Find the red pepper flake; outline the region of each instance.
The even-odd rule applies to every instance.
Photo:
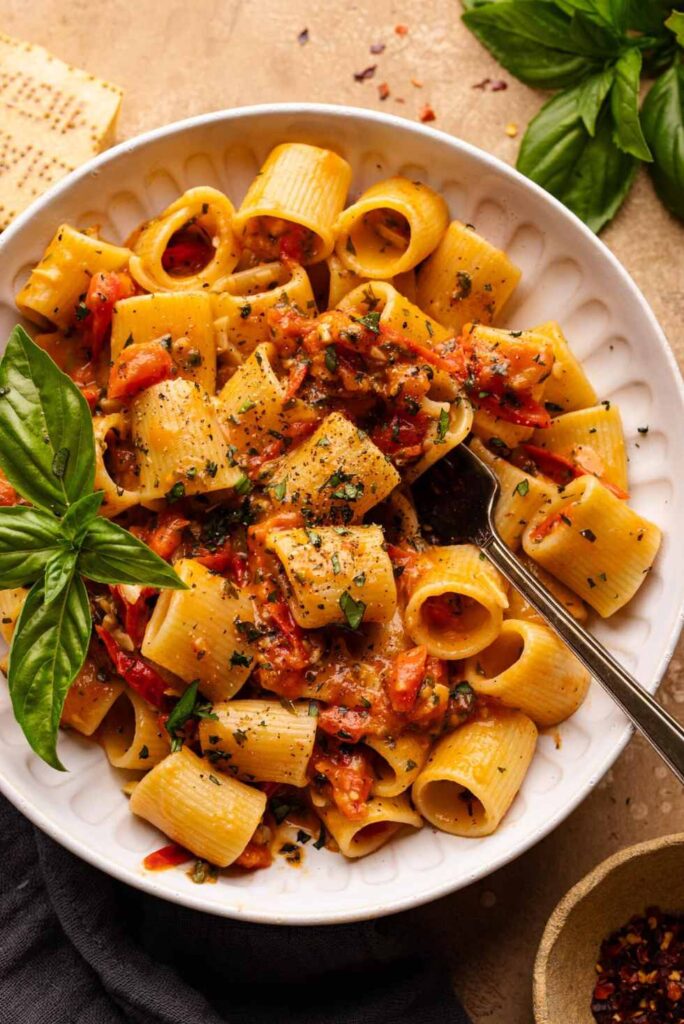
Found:
[[[394,33],[401,37],[408,35],[409,30],[408,26],[404,24],[397,24],[394,29]]]
[[[413,86],[417,88],[422,88],[423,86],[423,82],[419,80],[419,79],[415,77],[411,77],[410,81]]]
[[[508,88],[507,82],[503,80],[493,80],[487,77],[481,81],[474,84],[471,88],[483,91],[488,90],[494,92],[503,91]]]
[[[372,65],[365,68],[361,71],[353,74],[354,81],[363,82],[373,78],[377,69],[377,65]]]
[[[310,37],[308,28],[304,28],[297,36],[297,40],[300,45],[306,45],[309,41]]]
[[[634,916],[626,924],[603,941],[596,969],[598,977],[593,994],[591,1009],[597,1024],[613,1024],[618,1020],[624,1024],[679,1024],[684,1018],[684,914],[667,914],[656,908],[648,908],[643,916]]]
[[[434,121],[436,119],[436,115],[434,109],[430,106],[432,105],[425,103],[421,109],[419,115],[420,121],[423,123]]]
[[[386,44],[380,42],[371,44],[369,50],[372,55],[378,55],[382,54],[385,50]]]
[[[386,100],[390,95],[390,90],[388,84],[385,82],[378,84],[378,91],[379,99],[382,101]]]

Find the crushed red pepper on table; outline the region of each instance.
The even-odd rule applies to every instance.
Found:
[[[595,965],[598,978],[594,988],[591,1009],[597,1024],[615,1024],[616,1020],[624,1024],[680,1024],[684,1019],[684,913],[672,914],[651,906],[642,917],[637,915],[601,943],[599,962]]]
[[[362,71],[353,73],[354,80],[361,83],[374,77],[377,67],[377,65],[366,66]]]
[[[431,105],[426,103],[423,106],[420,111],[419,117],[421,122],[424,123],[430,122],[436,120],[436,115],[434,110]]]

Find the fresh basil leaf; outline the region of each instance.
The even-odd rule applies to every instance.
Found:
[[[70,504],[93,489],[95,458],[92,419],[88,405],[76,385],[30,337],[23,328],[17,325],[11,333],[0,366],[0,465],[16,490],[38,507],[61,514]]]
[[[612,136],[614,125],[610,109],[606,108],[598,121],[594,139],[586,131],[578,107],[579,88],[558,93],[548,101],[529,125],[521,146],[517,164],[518,169],[557,197],[597,233],[616,213],[631,187],[637,165],[632,157],[621,152],[613,143]]]
[[[658,195],[672,213],[684,219],[684,64],[680,62],[661,75],[647,95],[642,108],[642,124],[646,139],[652,150],[654,161],[650,169]]]
[[[34,582],[41,574],[52,557],[62,549],[62,537],[59,520],[49,513],[24,506],[0,507],[0,588],[11,588]]]
[[[348,626],[353,630],[357,630],[363,619],[366,609],[366,604],[361,600],[355,600],[351,594],[345,590],[339,600],[339,605],[345,617]]]
[[[570,39],[570,20],[552,4],[543,0],[509,0],[466,11],[462,17],[465,24],[506,69],[526,84],[542,88],[562,88],[576,83],[600,67],[593,51],[587,54],[576,48],[582,44]]]
[[[614,30],[602,24],[581,12],[576,12],[571,19],[569,42],[574,51],[580,53],[600,59],[610,59],[616,57],[621,49],[621,40]]]
[[[18,620],[9,655],[8,682],[15,717],[33,750],[55,769],[64,770],[56,751],[58,728],[67,691],[84,663],[90,639],[92,623],[87,592],[81,579],[76,575],[50,605],[45,604],[43,580],[38,581],[29,592]]]
[[[70,506],[61,521],[61,527],[65,537],[75,543],[80,543],[91,521],[95,518],[104,498],[104,491],[98,491],[85,495]]]
[[[153,552],[150,548],[128,531],[114,523],[101,517],[96,517],[89,524],[83,540],[78,560],[78,571],[88,578],[102,583],[121,584],[136,584],[169,589],[188,589],[170,565]]]
[[[638,50],[631,48],[624,52],[615,65],[615,80],[611,93],[611,107],[615,123],[614,142],[623,152],[628,153],[641,160],[649,162],[653,159],[649,148],[644,137],[639,117],[639,92],[642,62],[642,55]]]
[[[629,0],[555,0],[556,5],[569,15],[579,11],[599,23],[610,27],[621,32],[626,28],[629,10]]]
[[[610,66],[603,71],[586,79],[579,87],[577,102],[578,110],[585,127],[590,136],[595,136],[596,122],[604,102],[613,84],[615,76],[614,67]]]
[[[676,40],[680,47],[684,47],[684,12],[672,11],[671,15],[667,19],[664,23],[666,27],[673,33],[675,34]]]
[[[187,688],[181,696],[166,720],[165,726],[173,741],[177,741],[176,733],[186,722],[193,715],[197,701],[197,697],[199,680],[196,680],[189,684]]]
[[[69,583],[74,572],[77,558],[77,551],[62,549],[55,554],[46,565],[44,577],[44,599],[46,606],[52,604]]]
[[[638,31],[656,34],[663,31],[664,22],[673,7],[672,0],[629,0],[628,26]]]

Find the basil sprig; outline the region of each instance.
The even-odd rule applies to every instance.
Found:
[[[463,0],[465,24],[510,73],[532,87],[559,90],[530,122],[521,144],[516,167],[562,201],[597,233],[612,219],[629,192],[640,161],[648,164],[658,194],[670,211],[684,219],[684,53],[684,12],[676,11],[669,0]],[[639,111],[641,74],[659,76]]]
[[[174,570],[132,534],[97,514],[103,499],[103,492],[93,492],[95,473],[95,446],[91,413],[78,388],[19,325],[11,333],[0,367],[0,465],[13,486],[32,506],[0,507],[0,589],[32,585],[16,625],[9,655],[8,681],[14,714],[33,750],[52,766],[64,771],[56,750],[58,728],[67,691],[85,662],[92,629],[90,604],[83,577],[106,584],[138,584],[159,588],[186,589]]]

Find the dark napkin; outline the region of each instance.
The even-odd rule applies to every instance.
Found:
[[[192,911],[146,895],[117,882],[67,852],[35,828],[0,797],[0,1024],[262,1024],[468,1024],[468,1019],[454,997],[445,962],[405,914],[361,924],[308,928],[245,924]]]

